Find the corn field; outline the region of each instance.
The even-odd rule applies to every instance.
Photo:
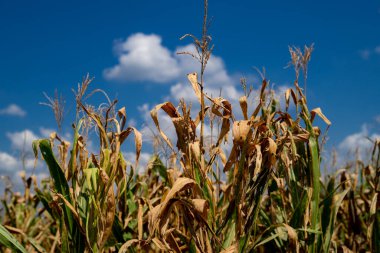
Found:
[[[242,80],[245,95],[239,99],[240,107],[232,107],[232,102],[220,97],[212,97],[203,91],[208,82],[203,78],[212,52],[211,38],[207,33],[207,1],[205,1],[204,23],[200,40],[192,34],[183,36],[193,40],[197,54],[183,52],[184,57],[192,57],[200,63],[200,70],[187,76],[199,104],[191,105],[182,100],[176,105],[168,101],[155,106],[150,113],[156,129],[156,147],[147,166],[139,174],[137,170],[144,137],[137,128],[127,126],[127,113],[125,107],[119,107],[116,100],[97,107],[85,103],[91,80],[87,75],[75,91],[76,117],[73,122],[73,140],[65,140],[55,132],[47,139],[35,140],[32,147],[37,162],[46,164],[51,177],[38,182],[35,176],[21,175],[25,187],[22,193],[6,188],[1,199],[0,252],[11,252],[222,252],[380,252],[380,140],[373,140],[373,150],[369,161],[354,160],[327,174],[322,174],[322,155],[325,133],[331,124],[320,108],[308,109],[306,93],[307,67],[314,47],[290,48],[291,65],[295,71],[294,85],[282,94],[283,104],[274,95],[268,79],[262,78],[257,94]],[[134,142],[136,164],[129,163],[121,151],[124,146]],[[173,129],[161,129],[160,124],[162,112],[171,119]],[[87,150],[90,138],[98,138],[97,154]],[[60,115],[59,101],[50,100],[58,124]],[[316,117],[326,124],[324,128],[315,125]],[[172,140],[168,131],[176,132],[176,139]],[[255,103],[248,102],[255,95]]]

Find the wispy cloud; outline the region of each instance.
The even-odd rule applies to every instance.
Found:
[[[362,50],[360,50],[359,53],[360,57],[365,60],[368,60],[372,52],[370,50],[366,49]]]
[[[376,123],[380,124],[380,115],[376,115],[378,116],[374,116],[376,117],[374,118]]]
[[[15,104],[11,104],[6,107],[7,108],[0,109],[0,115],[6,115],[13,116],[24,117],[26,115],[26,111],[25,111],[19,106]]]
[[[374,49],[374,51],[375,53],[380,54],[380,45],[378,46]]]
[[[359,52],[358,52],[360,56],[363,60],[368,60],[371,56],[376,55],[380,55],[380,45],[377,46],[373,48],[370,48],[359,50]]]

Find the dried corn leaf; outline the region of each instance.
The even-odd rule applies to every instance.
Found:
[[[183,177],[179,177],[176,181],[173,186],[169,191],[166,196],[162,197],[162,202],[151,210],[149,214],[149,231],[153,236],[154,232],[158,229],[158,224],[163,223],[167,222],[166,221],[164,216],[167,215],[171,204],[173,203],[172,200],[175,196],[175,195],[184,190],[195,186],[196,182],[193,180],[189,178]]]
[[[160,109],[164,110],[171,119],[180,117],[179,113],[173,105],[173,104],[169,102],[165,102],[156,106],[152,109],[150,113],[153,120],[161,136],[171,149],[173,149],[173,146],[170,140],[169,139],[161,129],[159,124],[158,117],[158,112]]]
[[[212,108],[212,112],[216,115],[220,117],[225,118],[227,119],[231,117],[232,113],[232,109],[231,105],[229,101],[221,97],[216,97],[218,98],[209,98],[213,103]],[[221,107],[223,110],[223,112],[218,111]]]
[[[141,240],[143,239],[143,207],[141,203],[141,199],[139,202],[138,209],[137,219],[138,223],[138,239]]]
[[[283,225],[287,231],[288,235],[289,245],[289,249],[291,249],[293,253],[294,252],[298,253],[300,248],[299,242],[298,239],[297,233],[294,228],[286,224],[283,224]]]
[[[236,144],[234,144],[231,151],[228,159],[223,170],[223,172],[226,172],[230,170],[232,166],[237,160],[239,151],[238,150],[238,145]]]
[[[123,108],[119,109],[117,113],[119,118],[120,118],[121,122],[120,122],[121,124],[120,125],[121,129],[125,129],[124,128],[127,118],[127,116],[125,107],[121,107]]]
[[[202,96],[198,81],[197,74],[198,73],[194,72],[189,74],[188,73],[187,77],[191,84],[199,102],[201,105],[201,96]]]
[[[315,115],[317,115],[329,126],[331,125],[331,121],[327,119],[327,118],[322,112],[321,108],[316,108],[312,110],[311,111],[311,121],[312,123],[315,117]]]
[[[101,226],[102,226],[100,230],[101,231],[100,236],[98,241],[98,245],[102,248],[103,248],[106,242],[112,231],[112,228],[114,221],[116,209],[115,195],[113,187],[113,184],[108,187],[108,191],[102,207],[106,210],[103,214],[101,218]],[[100,169],[100,177],[104,186],[108,186],[109,180],[109,178],[105,172],[103,171],[105,170]]]
[[[247,97],[245,96],[243,96],[239,98],[240,107],[241,107],[243,115],[245,120],[248,120],[247,107],[248,107],[247,104]]]
[[[128,127],[128,128],[120,133],[120,145],[122,144],[132,131],[134,133],[135,137],[135,149],[136,157],[135,168],[137,168],[140,155],[142,147],[142,135],[136,128],[132,127]]]
[[[237,143],[242,144],[247,139],[249,131],[250,131],[251,127],[251,121],[247,120],[242,120],[240,121],[235,121],[233,125],[233,137],[234,143]]]
[[[192,203],[195,210],[201,215],[204,220],[207,220],[207,215],[209,207],[209,204],[207,200],[203,199],[192,199],[191,202]]]
[[[220,253],[237,253],[238,251],[238,244],[234,244],[232,245],[227,248],[222,250]]]
[[[132,246],[132,245],[137,243],[140,241],[137,239],[132,239],[130,240],[129,240],[121,246],[118,252],[121,253],[126,253],[128,252],[128,248]]]

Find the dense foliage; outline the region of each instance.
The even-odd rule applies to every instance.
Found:
[[[43,159],[50,172],[50,178],[39,183],[34,176],[22,176],[25,187],[23,194],[6,188],[2,203],[0,235],[0,251],[37,252],[274,252],[380,252],[380,181],[380,140],[374,140],[372,158],[369,162],[357,160],[345,165],[335,172],[321,176],[321,149],[323,141],[320,128],[315,125],[315,117],[320,117],[329,127],[330,123],[319,108],[309,110],[305,93],[307,69],[313,47],[305,47],[305,51],[295,48],[290,48],[291,62],[296,71],[295,85],[284,93],[284,109],[269,88],[269,81],[263,78],[254,104],[247,103],[252,93],[243,80],[244,95],[239,100],[240,108],[232,108],[231,102],[221,97],[211,97],[204,93],[204,72],[212,50],[211,40],[204,25],[202,39],[192,36],[197,52],[193,57],[200,61],[201,72],[189,74],[188,78],[200,105],[190,105],[181,100],[178,107],[169,102],[157,105],[150,112],[157,131],[157,150],[142,173],[136,173],[142,145],[142,135],[135,127],[126,127],[127,117],[125,108],[116,109],[116,100],[97,108],[84,103],[84,96],[91,80],[86,77],[76,92],[77,114],[73,130],[73,139],[68,142],[53,132],[49,139],[36,140],[33,144],[34,155]],[[121,151],[121,146],[131,143],[126,141],[132,133],[134,137],[137,164],[129,165]],[[97,153],[91,153],[87,150],[90,132],[99,137]],[[159,128],[162,112],[171,119],[174,127],[170,131]],[[50,100],[58,120],[61,114],[58,100]],[[176,146],[169,137],[168,131],[176,132]],[[299,75],[305,76],[303,90],[299,84]],[[199,108],[195,115],[193,108]],[[166,156],[159,150],[166,150]]]

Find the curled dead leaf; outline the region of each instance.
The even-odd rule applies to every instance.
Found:
[[[240,121],[235,121],[233,125],[233,139],[235,143],[244,143],[244,142],[246,139],[251,128],[251,122],[248,120],[242,120]]]

